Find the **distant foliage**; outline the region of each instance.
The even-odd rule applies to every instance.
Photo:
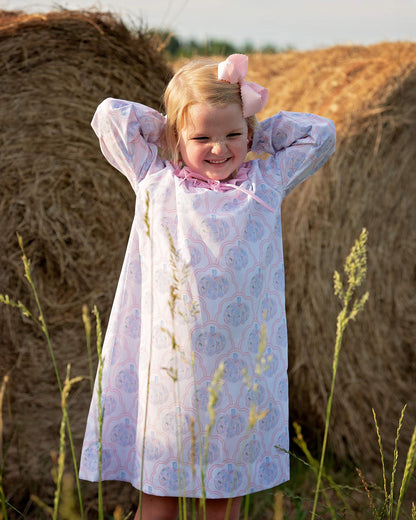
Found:
[[[239,53],[248,54],[256,52],[273,54],[287,50],[291,47],[279,48],[270,43],[260,47],[255,47],[252,43],[248,42],[241,46],[237,46],[230,42],[225,40],[212,39],[208,39],[204,41],[198,41],[193,39],[187,40],[182,39],[172,33],[165,31],[153,31],[149,34],[159,39],[165,52],[169,58],[200,56],[229,55],[235,53]]]

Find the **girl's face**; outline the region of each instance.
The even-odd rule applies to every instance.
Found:
[[[251,134],[248,130],[247,124],[243,116],[240,105],[236,103],[220,107],[216,107],[202,103],[198,103],[189,107],[185,125],[180,134],[179,150],[183,161],[192,171],[208,179],[219,180],[226,180],[231,177],[245,159]]]

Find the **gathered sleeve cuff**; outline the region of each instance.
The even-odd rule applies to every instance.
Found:
[[[108,161],[116,168],[127,177],[135,191],[138,183],[146,174],[151,166],[158,158],[158,146],[160,146],[166,119],[159,113],[153,109],[139,103],[122,100],[107,98],[98,106],[91,123],[93,129],[99,139],[101,150]]]
[[[259,154],[266,152],[272,156],[268,160],[270,175],[276,174],[279,178],[270,180],[275,183],[280,182],[283,196],[287,195],[292,189],[323,166],[335,150],[336,140],[336,133],[334,124],[331,120],[317,115],[292,112],[280,112],[274,116],[259,123],[254,132],[252,151]]]

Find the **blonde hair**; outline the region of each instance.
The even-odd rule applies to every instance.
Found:
[[[167,118],[167,122],[165,130],[165,143],[166,147],[164,154],[176,165],[179,161],[179,146],[180,134],[185,126],[189,107],[198,103],[205,103],[217,107],[221,107],[236,103],[241,106],[240,84],[232,84],[218,80],[218,63],[207,59],[198,59],[188,63],[178,70],[167,86],[164,96],[164,102]],[[254,130],[258,119],[254,115],[245,119],[249,130]]]

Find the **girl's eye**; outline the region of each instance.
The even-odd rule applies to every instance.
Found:
[[[192,140],[197,141],[201,141],[203,142],[208,140],[208,137],[203,136],[199,136],[197,137],[193,137]]]
[[[235,132],[237,133],[232,133],[227,135],[228,138],[232,138],[239,137],[243,134],[239,132]]]

